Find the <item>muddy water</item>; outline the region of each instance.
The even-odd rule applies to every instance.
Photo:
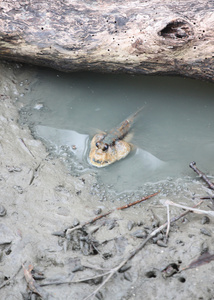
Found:
[[[146,186],[156,184],[157,189],[162,185],[167,191],[167,187],[174,179],[194,176],[188,166],[191,161],[195,160],[203,170],[213,174],[214,170],[213,150],[214,146],[214,120],[213,116],[214,108],[214,88],[213,84],[192,80],[173,77],[154,77],[119,75],[110,75],[87,73],[64,74],[50,70],[41,69],[38,73],[36,80],[29,86],[30,91],[18,99],[23,106],[20,112],[20,124],[28,124],[36,137],[43,140],[52,155],[58,155],[66,164],[70,172],[75,175],[85,172],[95,172],[101,185],[117,194],[124,193],[130,193]],[[144,108],[130,133],[131,143],[135,145],[134,149],[130,155],[123,160],[105,168],[97,168],[90,165],[88,161],[88,155],[91,137],[101,130],[107,130],[117,125],[142,105]]]

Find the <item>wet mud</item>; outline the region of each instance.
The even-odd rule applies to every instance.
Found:
[[[103,283],[109,272],[123,261],[156,229],[167,221],[167,210],[162,201],[167,199],[180,204],[192,207],[200,201],[200,197],[212,195],[211,191],[201,179],[195,175],[177,179],[172,182],[169,178],[167,195],[161,192],[156,196],[136,205],[123,210],[116,210],[117,207],[128,204],[124,197],[121,202],[100,200],[100,186],[95,173],[91,172],[77,176],[71,175],[60,159],[53,157],[39,140],[34,139],[29,129],[19,125],[19,115],[15,97],[27,91],[27,84],[20,86],[26,79],[26,67],[14,64],[1,63],[0,68],[0,150],[1,154],[0,185],[0,299],[85,299]],[[125,264],[97,293],[94,299],[138,299],[198,299],[202,300],[213,299],[214,291],[213,280],[214,264],[213,260],[186,268],[203,253],[214,253],[214,242],[213,217],[193,213],[189,213],[171,225],[168,240],[165,228],[147,242],[144,247]],[[154,191],[149,185],[148,190],[138,191],[139,197],[151,194],[160,189],[161,182]],[[204,210],[213,210],[212,201],[208,198],[199,207]],[[185,211],[170,205],[170,217],[178,216]],[[27,70],[31,79],[36,73],[36,69]],[[108,211],[113,211],[101,219],[97,218]],[[98,220],[81,226],[84,222],[93,221],[96,217]],[[96,276],[107,272],[106,276]],[[132,202],[137,199],[128,199]]]

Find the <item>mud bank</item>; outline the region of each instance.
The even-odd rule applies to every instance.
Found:
[[[42,143],[33,138],[28,128],[21,128],[18,124],[18,112],[15,98],[23,92],[20,82],[26,80],[25,66],[2,63],[0,67],[0,126],[1,130],[0,141],[1,164],[0,173],[0,203],[1,207],[0,228],[0,291],[1,299],[84,299],[101,284],[103,278],[94,278],[87,282],[73,283],[68,282],[95,276],[118,265],[132,251],[140,244],[144,238],[167,219],[166,208],[161,204],[164,197],[161,193],[147,201],[123,211],[115,211],[104,218],[66,236],[66,229],[86,221],[91,220],[99,215],[127,203],[100,202],[98,195],[91,192],[92,186],[96,185],[96,176],[92,173],[77,177],[71,176],[63,164],[57,159],[50,157]],[[164,241],[164,233],[148,242],[144,248],[129,261],[129,268],[116,274],[98,293],[97,299],[145,299],[213,299],[214,295],[213,278],[214,266],[213,262],[194,268],[178,272],[187,266],[203,252],[214,253],[213,245],[214,241],[213,219],[191,213],[171,226],[168,242]],[[180,179],[171,184],[170,200],[184,205],[193,206],[199,202],[199,198],[211,192],[193,173],[192,178]],[[47,283],[40,291],[40,296],[32,293],[27,286],[22,265],[27,268],[30,263],[33,267],[36,283],[40,285]],[[180,215],[182,210],[178,208],[170,208],[171,216]],[[201,205],[201,209],[210,210],[211,202],[207,200]],[[164,271],[170,265],[174,274],[166,275]],[[36,69],[28,71],[31,81],[36,74]],[[182,186],[179,193],[174,194],[174,188],[178,185]]]

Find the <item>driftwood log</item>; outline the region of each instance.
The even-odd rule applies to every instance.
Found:
[[[0,6],[0,58],[51,67],[60,70],[69,72],[83,70],[89,70],[105,72],[123,72],[139,74],[172,74],[214,81],[214,1],[197,0],[147,0],[107,0],[45,0],[2,0]]]

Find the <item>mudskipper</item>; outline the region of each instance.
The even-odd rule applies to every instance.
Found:
[[[89,158],[92,165],[98,167],[104,167],[109,165],[125,157],[129,154],[132,149],[132,145],[123,139],[127,136],[127,135],[135,120],[137,115],[142,111],[143,107],[142,107],[137,111],[131,115],[122,122],[119,125],[107,132],[99,133],[94,136],[91,142],[91,149],[89,154]]]

